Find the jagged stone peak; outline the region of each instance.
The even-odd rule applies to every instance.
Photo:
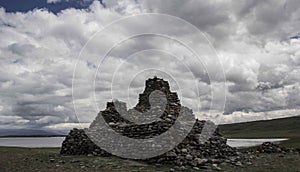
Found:
[[[168,93],[172,92],[170,91],[170,87],[168,81],[166,81],[162,78],[158,78],[157,76],[152,77],[154,78],[150,78],[146,80],[145,84],[145,88],[144,93],[147,92],[151,92],[155,90],[159,90],[163,92],[168,94]]]
[[[122,107],[123,109],[127,109],[127,106],[125,102],[120,101],[116,99],[110,102],[107,102],[106,107],[106,109],[115,109],[115,105],[119,106],[117,107]]]
[[[152,77],[154,78],[150,78],[145,81],[145,88],[142,94],[139,94],[139,99],[138,103],[135,108],[136,109],[140,111],[144,111],[150,108],[149,98],[151,93],[155,92],[153,91],[158,91],[162,92],[165,96],[167,101],[167,104],[175,104],[179,106],[180,106],[180,101],[176,92],[171,92],[170,89],[169,83],[163,79],[156,76]]]
[[[145,82],[145,87],[144,91],[140,94],[139,95],[139,99],[137,105],[133,108],[140,111],[144,111],[150,108],[150,104],[149,99],[150,95],[155,91],[158,91],[164,94],[167,101],[167,104],[171,104],[175,105],[180,106],[180,101],[176,92],[171,92],[169,82],[163,79],[164,78],[159,78],[156,76],[152,77],[154,78],[148,78]],[[122,106],[122,109],[127,109],[126,107],[126,103],[118,100],[114,100],[112,101],[107,103],[106,109],[113,109],[115,108],[114,104],[118,104],[118,106]]]
[[[100,112],[99,115],[102,115],[108,123],[111,122],[119,122],[132,123],[129,121],[135,122],[123,116],[129,117],[133,116],[138,119],[141,119],[141,114],[139,113],[144,113],[143,117],[147,118],[152,119],[152,116],[166,120],[164,119],[170,118],[173,122],[177,119],[181,107],[180,100],[179,100],[176,92],[171,92],[170,89],[169,83],[163,79],[156,76],[152,77],[154,78],[150,78],[145,81],[145,88],[143,92],[139,95],[139,99],[137,105],[131,109],[127,109],[127,106],[125,102],[120,101],[116,99],[106,103],[106,109]],[[98,115],[96,119],[90,126],[94,126],[98,120]],[[156,94],[155,91],[158,91],[160,95]],[[147,121],[146,119],[141,121]]]

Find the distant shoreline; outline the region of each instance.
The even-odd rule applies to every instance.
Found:
[[[0,138],[8,138],[23,137],[66,137],[66,135],[8,135],[6,136],[0,136]]]

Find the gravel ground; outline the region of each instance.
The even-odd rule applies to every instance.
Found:
[[[0,172],[53,172],[62,171],[66,172],[89,171],[211,171],[213,170],[201,169],[191,169],[193,168],[181,169],[171,166],[151,165],[139,162],[112,157],[98,157],[76,156],[63,156],[59,155],[59,148],[24,148],[0,147]],[[300,172],[300,153],[274,153],[270,154],[262,153],[253,155],[252,164],[245,164],[241,166],[232,165],[225,163],[218,166],[219,168],[214,170],[229,171],[279,171],[277,172],[286,171]]]

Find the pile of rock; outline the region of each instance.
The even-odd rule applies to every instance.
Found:
[[[78,129],[74,128],[74,129],[70,131],[70,132],[66,137],[62,144],[62,148],[61,149],[60,154],[65,155],[94,155],[109,156],[110,154],[100,148],[89,139],[91,138],[88,137],[83,129]]]
[[[275,143],[269,142],[264,142],[262,145],[257,148],[257,151],[261,153],[287,153],[300,152],[300,150],[299,149],[287,148],[283,146],[281,146]]]
[[[112,130],[126,137],[137,139],[145,139],[152,138],[168,131],[176,122],[179,117],[185,120],[194,122],[192,128],[187,137],[179,144],[174,148],[167,152],[159,156],[144,160],[151,163],[174,164],[180,166],[189,166],[198,167],[208,163],[217,164],[225,161],[232,163],[239,162],[243,158],[239,152],[226,144],[226,139],[220,136],[218,129],[213,133],[211,138],[205,142],[201,142],[201,133],[205,124],[214,127],[213,122],[196,120],[191,110],[185,107],[181,106],[177,93],[171,92],[169,86],[168,82],[156,77],[146,80],[146,87],[143,93],[139,95],[139,102],[133,109],[127,110],[126,104],[118,101],[112,102],[108,102],[106,109],[100,112],[96,118],[91,124],[89,128],[84,130],[77,129],[73,129],[66,138],[63,143],[61,150],[61,154],[66,155],[97,155],[106,156],[110,154],[96,145],[87,137],[86,133],[101,133],[96,136],[98,140],[105,141],[109,137],[100,132],[104,125],[101,121],[102,117]],[[180,131],[186,131],[184,124],[179,124],[178,131],[180,136]],[[107,142],[107,146],[115,146],[118,142]],[[140,121],[141,114],[147,117]],[[166,147],[170,144],[166,141]],[[157,121],[157,114],[160,115]],[[145,123],[142,121],[151,121]]]

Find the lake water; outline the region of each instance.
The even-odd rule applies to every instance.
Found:
[[[286,138],[269,138],[265,139],[227,139],[227,144],[232,147],[242,148],[245,147],[251,147],[260,145],[264,142],[273,142],[277,143],[285,140],[289,140]]]
[[[12,138],[0,138],[0,146],[4,146],[21,147],[61,147],[61,145],[65,137],[16,137]]]
[[[4,146],[23,147],[60,147],[62,143],[65,138],[63,137],[17,137],[15,138],[0,138],[0,146]],[[279,138],[273,139],[274,138],[269,138],[267,139],[227,139],[227,144],[233,147],[239,147],[237,148],[256,146],[268,141],[271,142],[280,142],[288,139],[284,138]]]

